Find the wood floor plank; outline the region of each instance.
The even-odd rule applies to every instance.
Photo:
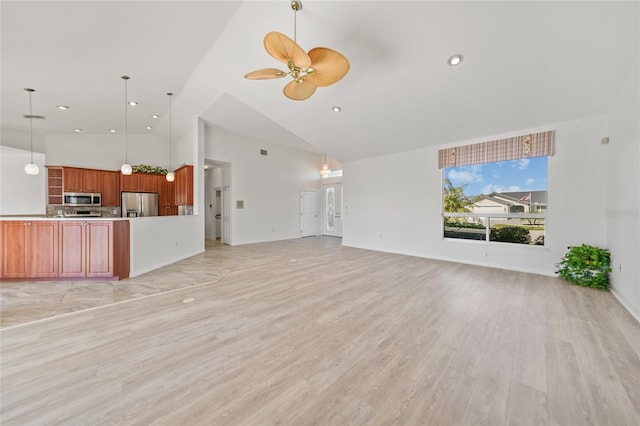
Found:
[[[640,358],[636,341],[640,326],[610,294],[575,287],[555,278],[344,247],[334,238],[320,237],[232,247],[208,243],[206,252],[149,274],[99,288],[93,283],[65,283],[49,289],[32,283],[0,288],[3,298],[0,337],[0,424],[5,425],[93,424],[100,425],[391,425],[561,425],[640,424],[638,397]],[[57,309],[75,311],[61,316]]]

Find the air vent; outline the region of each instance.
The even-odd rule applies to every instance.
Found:
[[[261,149],[260,151],[260,155],[266,156],[268,155],[268,151],[264,149]]]
[[[37,115],[23,115],[24,118],[31,119],[39,119],[43,120],[47,118],[45,116]]]

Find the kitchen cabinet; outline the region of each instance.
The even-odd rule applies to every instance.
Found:
[[[137,173],[133,173],[130,175],[126,175],[120,174],[120,188],[122,192],[139,192],[140,182],[140,175]]]
[[[63,168],[55,166],[47,166],[47,175],[48,191],[47,196],[48,200],[48,204],[53,205],[63,205],[63,199],[62,197],[63,193]]]
[[[175,171],[175,185],[176,190],[175,195],[175,204],[179,206],[189,205],[193,205],[193,166],[189,165],[183,165]]]
[[[177,206],[175,203],[175,182],[168,182],[165,175],[158,175],[157,181],[158,189],[158,212],[160,216],[164,216],[177,215]]]
[[[158,193],[158,177],[160,175],[144,173],[133,173],[130,175],[121,175],[120,182],[121,191],[126,192],[143,192]]]
[[[102,198],[102,206],[119,206],[121,201],[120,198],[120,179],[119,172],[111,171],[102,171],[102,192],[101,190]]]
[[[154,174],[141,173],[139,177],[139,190],[136,192],[143,192],[158,193],[158,175]]]
[[[64,278],[113,278],[121,279],[129,277],[129,221],[86,221],[60,221],[59,255],[60,259],[59,277]]]
[[[102,175],[100,170],[76,168],[64,167],[63,170],[63,182],[64,192],[73,192],[100,193],[102,190]]]
[[[58,276],[58,221],[2,221],[0,227],[2,233],[1,240],[0,255],[1,261],[0,274],[1,278],[45,278]]]

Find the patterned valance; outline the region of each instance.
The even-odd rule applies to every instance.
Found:
[[[519,159],[531,157],[550,156],[553,150],[553,141],[554,131],[543,132],[530,134],[509,138],[462,146],[443,149],[438,151],[438,164],[440,169],[450,167]]]

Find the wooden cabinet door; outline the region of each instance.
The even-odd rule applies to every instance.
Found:
[[[119,173],[112,171],[102,171],[102,188],[101,192],[102,196],[102,206],[119,206],[120,202]]]
[[[63,186],[64,192],[84,192],[83,185],[84,187],[83,176],[83,169],[76,168],[64,167],[63,170]]]
[[[59,222],[59,277],[82,277],[86,276],[86,250],[85,221],[69,221],[65,220]]]
[[[29,258],[29,277],[36,278],[40,278],[57,277],[59,265],[58,252],[58,236],[59,226],[57,221],[33,221],[27,226],[29,235],[29,244],[28,248]]]
[[[177,215],[177,207],[175,204],[175,182],[169,182],[166,180],[166,176],[162,175],[158,179],[158,193],[159,215],[162,216],[173,215],[174,207]]]
[[[83,192],[94,193],[100,193],[102,190],[102,174],[100,170],[83,169]]]
[[[22,221],[1,221],[2,231],[2,278],[23,278],[27,276],[29,272],[28,249],[28,231],[27,233],[28,222]]]
[[[124,175],[120,174],[120,187],[121,191],[126,192],[139,192],[140,188],[140,175],[136,173],[132,173],[131,175]]]
[[[140,184],[139,182],[140,187],[139,192],[145,192],[158,193],[158,181],[157,176],[159,175],[141,173],[139,176]]]
[[[193,166],[185,165],[176,170],[175,175],[176,188],[175,197],[175,205],[193,205]]]
[[[87,272],[86,277],[110,277],[114,275],[113,224],[112,222],[100,221],[87,221],[86,226]]]

